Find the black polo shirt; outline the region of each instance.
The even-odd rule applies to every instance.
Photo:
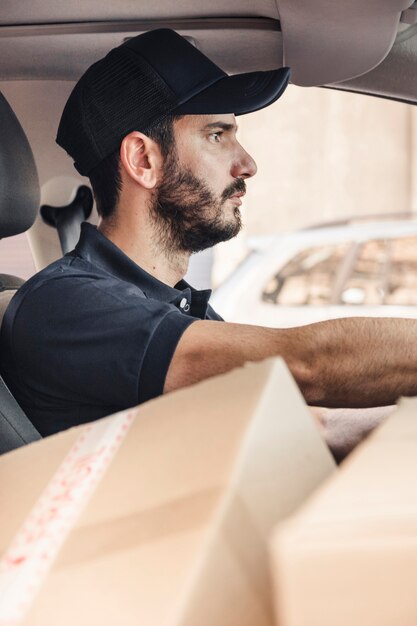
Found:
[[[188,326],[198,319],[222,320],[208,304],[211,290],[197,291],[182,280],[173,288],[159,281],[143,270],[92,225],[85,223],[82,228],[81,238],[74,251],[46,268],[27,281],[13,298],[5,314],[1,331],[0,358],[1,373],[16,399],[41,434],[48,435],[71,426],[87,422],[135,405],[162,394],[168,367],[179,340]]]

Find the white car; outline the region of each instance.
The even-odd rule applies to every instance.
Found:
[[[405,317],[417,318],[417,220],[381,221],[315,228],[254,240],[257,249],[253,250],[240,266],[214,293],[211,301],[212,305],[227,321],[275,327],[290,327],[333,318],[354,316]]]

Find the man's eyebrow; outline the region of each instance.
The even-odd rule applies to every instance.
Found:
[[[217,122],[209,123],[204,126],[203,130],[207,130],[215,128],[219,128],[225,131],[229,131],[233,130],[237,131],[238,129],[237,125],[231,123],[227,123],[219,121]]]

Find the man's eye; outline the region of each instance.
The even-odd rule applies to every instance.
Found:
[[[215,132],[210,134],[210,140],[214,143],[219,143],[221,138],[222,132]]]

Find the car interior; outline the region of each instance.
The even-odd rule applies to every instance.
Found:
[[[348,3],[329,3],[324,0],[264,0],[255,3],[248,0],[215,0],[208,4],[200,1],[180,0],[174,3],[164,0],[148,3],[126,0],[112,4],[97,1],[56,3],[43,0],[24,0],[18,3],[3,3],[0,9],[0,213],[0,237],[4,238],[27,231],[37,269],[41,269],[71,249],[77,240],[81,220],[97,221],[88,181],[77,174],[71,161],[55,143],[55,134],[64,104],[76,81],[86,68],[113,47],[142,32],[159,27],[173,28],[186,37],[228,73],[247,72],[289,66],[292,71],[291,83],[304,87],[320,87],[350,91],[412,103],[417,101],[415,70],[417,58],[417,4],[406,0],[353,0]],[[5,452],[40,437],[3,384],[0,391],[0,452]],[[1,275],[0,305],[2,313],[14,292],[23,282],[17,277]]]
[[[413,474],[416,406],[410,398],[399,404],[404,419],[390,425],[337,471],[335,465],[345,457],[345,438],[330,444],[312,407],[307,407],[281,358],[234,371],[199,388],[184,389],[140,406],[137,421],[135,408],[43,440],[0,377],[0,447],[3,500],[9,505],[2,521],[3,548],[15,536],[0,558],[0,623],[9,624],[137,623],[141,609],[145,616],[154,603],[158,617],[145,623],[258,625],[273,626],[272,596],[279,599],[274,611],[281,626],[366,624],[372,626],[415,623],[406,619],[415,612],[416,537]],[[338,90],[345,101],[350,92],[414,105],[417,101],[417,2],[410,0],[351,0],[347,3],[324,0],[171,0],[102,2],[98,0],[73,1],[25,0],[0,3],[0,247],[25,232],[37,271],[75,248],[82,221],[99,222],[89,181],[77,173],[70,158],[54,143],[59,120],[68,97],[83,71],[112,48],[141,33],[161,27],[175,29],[229,74],[291,67],[291,83],[303,89]],[[417,222],[405,251],[402,231],[379,236],[376,221],[364,237],[293,249],[294,254],[251,289],[250,280],[243,286],[270,310],[309,304],[357,303],[366,298],[381,309],[381,285],[388,272],[373,268],[375,248],[383,260],[387,238],[402,237],[392,247],[390,304],[402,303],[400,290],[415,294]],[[0,326],[6,307],[25,279],[7,272],[0,262]],[[42,589],[28,620],[7,613],[9,603],[25,613],[48,574],[52,585]],[[102,475],[134,421],[126,447],[100,485]],[[174,622],[165,618],[165,595],[175,599]],[[285,291],[289,283],[306,288],[295,303]],[[202,548],[185,577],[185,572],[194,543]],[[217,608],[233,605],[241,609],[237,620]],[[369,611],[369,619],[348,619],[357,607]],[[336,280],[328,259],[336,255],[341,270]],[[182,574],[186,583],[177,599],[172,590]],[[109,599],[114,611],[104,608],[98,620],[95,611]],[[70,515],[78,499],[87,511]],[[249,608],[259,594],[261,613]],[[410,144],[417,148],[417,118]],[[98,485],[94,509],[87,500]],[[209,406],[207,413],[196,410],[195,394],[200,406]],[[385,609],[386,600],[392,603],[394,619]],[[272,536],[271,524],[285,533]],[[251,390],[250,403],[240,390]],[[200,541],[200,525],[208,537]],[[382,420],[377,414],[372,429]],[[388,416],[394,407],[383,407]]]

